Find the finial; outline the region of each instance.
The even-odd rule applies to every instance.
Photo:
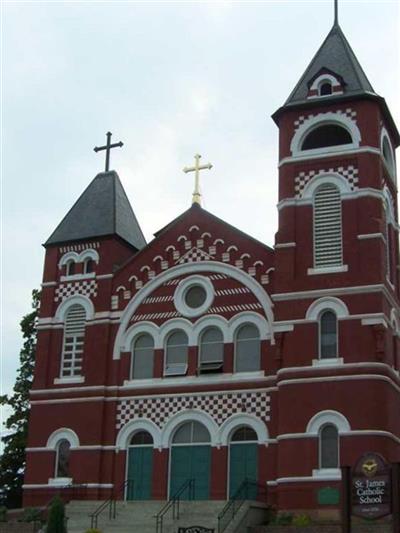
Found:
[[[124,143],[120,142],[112,144],[111,143],[111,138],[112,134],[111,132],[107,132],[106,137],[107,135],[107,142],[105,146],[97,147],[93,148],[95,152],[106,150],[105,172],[109,172],[110,158],[110,150],[113,148],[118,147],[122,147]]]
[[[334,26],[338,26],[339,25],[338,18],[338,0],[334,0]]]
[[[186,167],[182,170],[186,173],[195,171],[195,185],[192,197],[192,205],[196,203],[196,204],[201,205],[201,196],[199,184],[199,174],[200,170],[207,169],[211,169],[213,164],[208,163],[204,165],[199,164],[202,155],[197,154],[194,156],[195,160],[195,165],[192,167]]]

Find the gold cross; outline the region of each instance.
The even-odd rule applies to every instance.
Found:
[[[207,169],[211,169],[213,164],[208,163],[204,165],[199,165],[201,155],[197,154],[194,156],[195,160],[195,165],[192,167],[186,167],[182,170],[186,173],[195,171],[195,184],[194,191],[192,197],[192,204],[196,203],[201,205],[201,195],[199,187],[199,174],[200,170]]]

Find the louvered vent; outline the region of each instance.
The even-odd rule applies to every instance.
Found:
[[[314,198],[314,264],[315,268],[342,266],[342,232],[341,209],[341,201],[340,192],[337,187],[331,184],[324,184],[317,188]]]
[[[68,377],[77,376],[82,374],[83,347],[84,343],[86,314],[84,308],[80,305],[72,305],[66,316],[64,335],[64,343],[61,370],[61,377]]]

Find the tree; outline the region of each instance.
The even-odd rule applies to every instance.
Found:
[[[60,497],[56,496],[53,499],[50,505],[49,515],[46,529],[47,533],[66,533],[65,520],[65,507],[63,502]]]
[[[20,366],[17,372],[17,378],[11,395],[0,395],[0,406],[9,406],[13,410],[4,424],[9,434],[3,437],[4,450],[0,460],[0,486],[3,492],[2,497],[6,506],[10,508],[20,507],[22,503],[22,488],[25,463],[25,450],[27,441],[29,410],[29,393],[32,385],[35,356],[37,331],[37,323],[41,293],[36,289],[32,293],[32,311],[22,318],[20,325],[24,342],[20,354]]]

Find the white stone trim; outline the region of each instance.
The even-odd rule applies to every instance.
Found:
[[[322,479],[323,481],[341,479],[341,472],[340,468],[322,468],[318,469],[313,469],[312,472],[312,476],[318,480]]]
[[[313,359],[312,362],[312,366],[315,367],[320,367],[324,368],[325,367],[340,366],[344,364],[344,362],[343,358],[339,357],[333,357],[331,358]]]
[[[349,432],[351,431],[350,423],[344,415],[337,411],[333,410],[326,410],[318,413],[313,416],[310,420],[308,424],[306,429],[306,433],[311,435],[318,436],[320,431],[321,427],[327,424],[333,424],[337,429],[339,434]]]
[[[251,324],[257,327],[260,335],[260,340],[265,340],[270,338],[271,332],[270,324],[259,314],[255,312],[249,311],[245,311],[236,315],[230,319],[229,324],[228,334],[228,338],[227,342],[231,343],[235,341],[236,332],[241,325],[246,324]]]
[[[67,440],[70,444],[71,449],[80,446],[78,435],[71,429],[63,427],[56,430],[49,436],[46,446],[49,449],[56,450],[58,442],[63,439]]]
[[[153,339],[154,343],[154,349],[161,349],[163,345],[161,338],[159,327],[157,327],[154,323],[145,321],[143,322],[137,323],[129,327],[125,334],[124,343],[121,347],[121,351],[126,352],[130,352],[132,349],[132,344],[139,335],[146,333],[150,335]]]
[[[92,273],[83,273],[65,276],[60,276],[60,282],[69,281],[67,282],[91,279],[97,278],[95,272],[90,272]]]
[[[357,239],[360,240],[366,240],[370,239],[381,238],[385,244],[386,242],[386,240],[383,234],[379,232],[378,233],[362,234],[357,235]]]
[[[139,431],[146,431],[152,436],[153,440],[153,447],[156,448],[161,449],[162,446],[161,441],[161,432],[158,426],[150,420],[141,418],[129,422],[120,429],[117,436],[115,445],[116,447],[116,451],[121,450],[127,450],[131,439],[133,435]]]
[[[53,484],[25,484],[21,487],[24,489],[40,489],[47,488],[45,489],[54,488],[59,488],[59,485]],[[85,482],[84,487],[89,488],[110,488],[110,489],[114,487],[114,484],[111,483],[109,484],[87,483],[86,484]],[[65,479],[71,479],[69,478],[62,478]],[[58,478],[53,478],[56,479]]]
[[[223,422],[219,429],[218,439],[221,446],[228,446],[233,432],[238,428],[244,426],[249,426],[254,430],[258,438],[258,444],[266,445],[268,443],[269,437],[267,426],[257,417],[251,414],[238,413],[231,416]]]
[[[309,89],[311,91],[315,90],[318,91],[318,95],[308,97],[309,99],[318,97],[321,98],[327,96],[331,97],[342,93],[344,91],[335,91],[328,95],[320,95],[319,92],[322,84],[326,83],[330,84],[332,88],[341,88],[341,84],[338,79],[334,76],[328,73],[324,73],[317,77],[314,81]]]
[[[79,294],[74,295],[66,298],[62,302],[58,307],[55,314],[55,322],[64,322],[66,313],[71,306],[76,304],[81,306],[85,309],[86,315],[86,320],[93,320],[95,315],[93,302],[87,297],[83,295]]]
[[[205,313],[213,303],[215,293],[213,284],[207,277],[198,275],[192,275],[180,281],[174,293],[174,304],[178,312],[179,312],[184,316],[193,318],[201,315]],[[200,306],[196,308],[192,308],[187,305],[184,298],[186,293],[192,286],[199,286],[203,288],[206,294],[205,302]]]
[[[230,342],[229,340],[230,336],[229,331],[229,323],[224,317],[216,315],[212,315],[210,316],[204,316],[197,320],[193,327],[193,333],[194,345],[199,345],[200,336],[205,329],[211,327],[215,327],[219,329],[222,333],[223,337],[223,342],[226,343]]]
[[[60,487],[65,487],[68,485],[72,484],[73,478],[69,477],[60,477],[58,478],[49,478],[48,480],[48,484],[49,486]]]
[[[290,149],[293,156],[304,155],[329,154],[340,152],[346,152],[359,147],[361,140],[361,136],[360,131],[354,120],[344,114],[333,112],[328,112],[324,113],[320,113],[314,116],[310,116],[299,126],[294,135],[291,142]],[[302,144],[308,134],[313,130],[321,126],[329,124],[334,124],[342,126],[351,135],[352,143],[341,145],[308,150],[301,150]]]
[[[162,348],[166,349],[166,344],[167,338],[170,333],[175,330],[183,330],[186,334],[188,338],[188,346],[192,346],[195,344],[194,339],[193,325],[188,319],[182,318],[173,318],[162,324],[159,329],[160,331],[160,337],[162,344]]]
[[[316,154],[308,154],[307,151],[304,151],[295,156],[288,156],[281,159],[278,165],[278,168],[286,164],[290,164],[296,162],[300,162],[308,160],[322,159],[331,158],[332,154],[331,152]],[[335,157],[346,156],[363,153],[371,153],[375,155],[381,155],[380,149],[370,146],[363,146],[356,149],[352,148],[345,150],[339,150],[334,153]]]
[[[275,244],[274,248],[276,249],[280,249],[291,248],[296,247],[296,243],[294,242],[288,242],[284,243],[279,243]]]
[[[341,473],[336,477],[329,476],[324,478],[322,475],[320,477],[310,476],[297,476],[280,478],[273,480],[267,481],[267,486],[275,486],[280,484],[291,483],[313,482],[332,481],[341,481]]]
[[[307,198],[312,199],[317,188],[323,185],[327,184],[331,184],[337,187],[341,195],[348,193],[352,193],[349,183],[342,175],[336,172],[330,173],[322,173],[315,176],[309,180],[305,186],[302,194],[302,198],[305,199]]]
[[[79,262],[79,254],[73,251],[69,251],[62,256],[59,262],[58,267],[61,268],[65,265],[71,260],[72,260],[76,263]]]
[[[72,376],[70,377],[59,377],[54,379],[53,383],[56,385],[60,385],[75,384],[84,383],[85,381],[85,377],[83,376]]]
[[[328,267],[328,266],[316,268],[308,268],[307,273],[309,275],[324,275],[334,273],[348,272],[348,265],[341,265],[339,266],[332,266]]]
[[[348,309],[346,305],[343,301],[338,298],[334,297],[324,297],[320,298],[312,303],[307,310],[306,315],[306,319],[315,321],[319,320],[319,317],[322,312],[328,310],[332,310],[336,315],[338,319],[341,318],[349,317],[349,313]]]
[[[145,284],[131,300],[121,315],[121,322],[116,337],[114,346],[113,359],[119,359],[121,350],[125,343],[124,340],[129,322],[132,316],[141,303],[156,289],[165,282],[187,273],[205,272],[205,271],[224,274],[240,282],[250,289],[261,305],[268,322],[272,329],[273,319],[273,303],[261,285],[251,276],[237,268],[230,265],[212,261],[202,261],[197,263],[177,265],[162,273]],[[271,343],[274,343],[273,331],[271,329]]]
[[[161,435],[162,448],[170,448],[173,434],[177,428],[185,422],[196,421],[204,425],[209,432],[211,446],[219,446],[218,437],[218,426],[214,420],[209,414],[199,410],[193,409],[179,412],[174,415],[167,421],[163,427]]]

